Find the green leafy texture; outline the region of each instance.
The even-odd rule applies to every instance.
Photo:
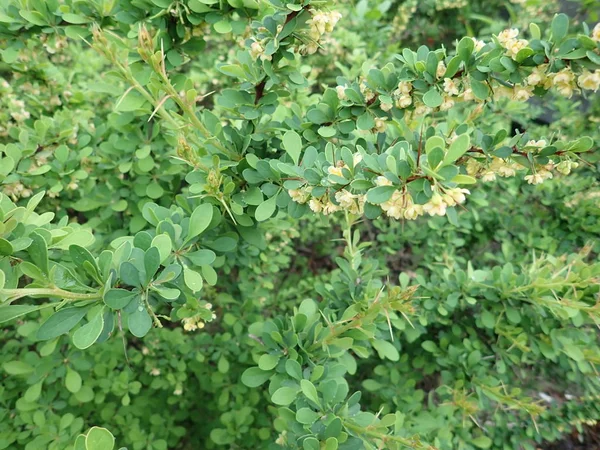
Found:
[[[151,247],[145,252],[144,259],[144,265],[146,273],[146,284],[150,282],[160,267],[161,259],[159,250],[155,247]]]
[[[393,344],[387,341],[381,340],[375,340],[372,344],[378,353],[380,358],[386,358],[392,361],[397,361],[401,358],[398,351]]]
[[[432,88],[423,95],[423,103],[427,106],[431,108],[435,108],[440,106],[442,104],[443,100],[443,99],[439,92],[434,88]]]
[[[48,251],[46,242],[44,238],[39,234],[33,231],[30,235],[32,241],[28,249],[28,252],[32,260],[39,269],[47,276],[49,272],[48,261]]]
[[[390,199],[397,188],[393,186],[379,186],[368,190],[366,198],[369,203],[378,204],[384,203]]]
[[[286,373],[293,378],[297,380],[301,380],[302,378],[302,369],[300,365],[297,361],[289,359],[288,359],[285,364]]]
[[[194,270],[184,267],[183,272],[184,281],[186,286],[193,292],[197,292],[201,290],[203,286],[203,280],[201,274]]]
[[[67,368],[65,379],[65,385],[68,391],[72,393],[78,393],[82,386],[82,379],[79,373],[73,369]]]
[[[121,264],[119,272],[120,279],[126,284],[130,286],[138,287],[141,285],[140,274],[137,268],[129,261],[126,261]]]
[[[302,140],[299,134],[292,130],[289,130],[284,134],[283,139],[283,146],[285,150],[290,156],[296,165],[298,165],[302,148]]]
[[[279,361],[279,356],[267,354],[263,354],[259,359],[258,366],[261,369],[265,371],[269,371],[275,368],[277,365]]]
[[[474,184],[478,181],[473,177],[468,175],[460,174],[454,177],[451,181],[456,183],[459,184]]]
[[[76,266],[83,267],[84,263],[88,262],[93,268],[92,274],[95,274],[95,276],[98,276],[99,270],[96,259],[93,256],[87,249],[79,245],[74,244],[69,246],[69,253],[71,257],[73,262]]]
[[[14,251],[14,249],[11,243],[7,240],[3,238],[0,238],[0,255],[5,256],[11,256]]]
[[[271,397],[271,401],[275,404],[281,406],[286,406],[292,403],[297,397],[298,390],[294,388],[288,387],[281,387],[275,391]]]
[[[92,427],[87,433],[85,442],[86,450],[113,450],[115,442],[115,439],[111,432],[105,428],[97,427]]]
[[[255,215],[256,220],[260,222],[269,219],[274,213],[276,209],[277,202],[277,196],[274,196],[263,202],[256,208]]]
[[[97,311],[88,323],[82,326],[73,333],[73,344],[80,349],[86,349],[96,342],[102,332],[104,325],[104,321],[103,317],[104,307],[97,309]]]
[[[301,388],[303,395],[317,405],[320,405],[318,394],[316,388],[312,382],[308,380],[304,379],[300,381]]]
[[[187,236],[186,240],[188,241],[195,237],[199,235],[206,230],[211,222],[213,215],[213,209],[212,205],[208,203],[204,203],[195,208],[190,218]]]
[[[271,376],[271,372],[261,370],[259,367],[250,367],[244,371],[241,377],[242,383],[246,386],[252,388],[258,387],[265,383]]]
[[[54,306],[51,304],[44,305],[10,305],[0,306],[0,323],[7,322],[30,313],[36,311],[49,307]]]
[[[476,438],[474,438],[470,443],[477,447],[483,449],[487,449],[491,447],[493,442],[492,441],[489,437],[485,436],[480,436]]]
[[[455,162],[467,152],[470,147],[470,137],[465,134],[461,134],[453,141],[448,150],[445,156],[444,161],[444,165],[451,164]]]
[[[2,366],[5,371],[10,375],[28,375],[34,372],[34,367],[27,363],[22,361],[11,361],[5,362]]]
[[[148,333],[152,326],[152,320],[148,312],[145,307],[139,306],[134,312],[128,315],[127,323],[130,331],[134,336],[141,338],[145,336]]]
[[[106,291],[103,297],[104,303],[112,309],[117,310],[121,309],[128,305],[139,293],[126,290],[122,289],[114,288],[116,289],[110,289]]]
[[[37,340],[50,340],[68,332],[78,324],[90,308],[89,306],[85,307],[71,307],[62,309],[52,315],[41,325],[36,334]]]
[[[560,43],[565,37],[568,31],[569,25],[569,20],[568,16],[562,13],[556,15],[553,19],[551,24],[552,38],[555,43]]]

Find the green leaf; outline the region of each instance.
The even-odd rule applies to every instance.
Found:
[[[111,432],[105,428],[97,427],[92,427],[87,433],[85,442],[86,450],[113,450],[115,442],[115,439]]]
[[[201,274],[191,269],[184,267],[183,271],[184,281],[187,287],[193,292],[197,292],[201,290],[203,286],[203,280]]]
[[[77,371],[67,368],[67,371],[65,379],[65,385],[67,389],[72,393],[77,393],[81,389],[82,385],[82,379],[80,375]]]
[[[474,48],[474,40],[469,37],[463,37],[460,41],[457,47],[457,53],[462,60],[467,64],[473,52]]]
[[[292,403],[296,399],[297,395],[297,389],[289,387],[281,387],[275,391],[271,397],[271,401],[275,404],[281,406],[286,406]]]
[[[389,200],[397,189],[395,186],[379,186],[371,189],[367,192],[366,199],[369,203],[378,204],[384,203]]]
[[[309,408],[302,408],[297,411],[296,415],[296,419],[300,424],[310,425],[317,421],[320,417],[319,413],[315,412]]]
[[[91,346],[99,338],[104,326],[104,321],[103,317],[104,307],[100,307],[92,319],[86,324],[82,326],[77,330],[75,332],[72,339],[75,346],[80,349],[85,349]]]
[[[161,259],[159,250],[155,247],[151,247],[144,253],[144,265],[146,273],[146,285],[152,279],[160,267]]]
[[[439,107],[442,103],[443,99],[439,92],[434,88],[433,88],[424,94],[423,99],[423,103],[427,106],[431,108]]]
[[[145,336],[152,327],[152,320],[148,312],[144,306],[140,306],[133,313],[129,314],[127,323],[130,331],[134,336],[141,338]]]
[[[461,134],[452,143],[449,148],[444,159],[444,165],[452,164],[458,160],[462,156],[467,152],[470,147],[470,139],[469,135],[465,134]]]
[[[360,116],[358,117],[356,125],[359,130],[370,130],[375,126],[375,122],[373,117],[371,113],[367,111]]]
[[[186,241],[188,241],[194,237],[199,235],[207,229],[212,220],[213,214],[213,209],[212,205],[208,203],[204,203],[195,208],[190,218],[188,232]]]
[[[105,292],[103,297],[104,303],[112,309],[117,310],[121,309],[128,305],[134,297],[138,296],[138,292],[130,291],[123,289],[113,288],[115,289],[110,289]]]
[[[23,397],[26,402],[32,403],[34,402],[40,397],[43,383],[42,381],[39,382],[29,387],[25,392]]]
[[[257,207],[255,213],[255,217],[257,221],[264,221],[270,218],[274,214],[276,209],[276,205],[277,195],[275,195],[263,202]]]
[[[392,343],[384,340],[374,340],[372,343],[373,346],[378,353],[380,358],[386,358],[392,361],[399,361],[400,357],[399,353]]]
[[[28,375],[34,372],[34,367],[33,367],[27,363],[20,361],[11,361],[3,363],[3,367],[6,372],[11,375]]]
[[[48,253],[47,244],[45,240],[41,235],[36,232],[33,232],[28,236],[33,240],[27,250],[34,264],[47,276],[49,272],[48,265]]]
[[[476,179],[474,177],[467,175],[459,174],[454,177],[451,181],[458,184],[474,184],[476,183]]]
[[[487,328],[492,329],[494,329],[496,321],[496,317],[489,311],[486,310],[482,312],[481,317],[482,324]]]
[[[48,318],[40,327],[37,332],[36,336],[38,340],[50,340],[68,332],[80,322],[90,308],[92,306],[86,306],[84,307],[73,307],[61,309]]]
[[[87,249],[79,245],[74,244],[69,246],[69,253],[74,264],[79,267],[84,267],[84,263],[87,262],[90,264],[93,270],[90,274],[92,276],[98,277],[100,272],[96,259],[93,256]]]
[[[91,22],[91,19],[89,19],[83,16],[76,14],[69,13],[65,13],[61,16],[63,20],[69,23],[76,24],[82,24],[86,23]]]
[[[241,380],[244,385],[248,387],[253,388],[257,387],[263,384],[270,378],[272,373],[267,371],[264,371],[257,367],[252,367],[245,370],[241,376]]]
[[[315,438],[311,436],[303,440],[303,449],[306,450],[320,450],[320,446],[319,441]]]
[[[213,25],[215,30],[216,31],[221,34],[225,34],[230,32],[232,31],[232,27],[230,22],[226,20],[222,20],[217,22]]]
[[[552,39],[555,44],[560,43],[564,39],[567,34],[569,26],[569,19],[567,15],[563,13],[555,15],[551,23]]]
[[[277,365],[279,361],[280,357],[275,355],[268,354],[264,354],[259,358],[258,365],[260,369],[265,371],[269,371],[275,368]]]
[[[139,287],[140,285],[140,274],[138,269],[129,261],[125,261],[120,265],[119,276],[122,281],[126,284],[130,286]]]
[[[8,305],[0,306],[0,323],[8,322],[14,319],[38,310],[55,305],[51,303],[50,304],[38,305]]]
[[[312,382],[303,378],[300,382],[301,389],[304,396],[316,404],[320,405],[318,394],[316,388]]]
[[[471,88],[473,92],[474,96],[481,100],[485,100],[488,98],[489,94],[489,88],[487,84],[483,82],[475,80],[476,79],[471,79]]]
[[[480,436],[476,438],[474,438],[470,443],[482,449],[486,449],[490,448],[492,444],[492,440],[489,437],[485,436]]]
[[[290,156],[296,165],[298,165],[299,160],[302,148],[302,140],[299,134],[294,131],[290,130],[284,134],[283,139],[283,146],[285,150]]]
[[[11,256],[14,251],[12,244],[4,238],[0,238],[0,256]]]
[[[300,365],[297,361],[289,359],[288,359],[285,364],[285,369],[288,375],[295,379],[300,380],[302,379],[302,370]]]

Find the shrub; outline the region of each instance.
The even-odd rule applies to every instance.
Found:
[[[134,449],[201,448],[300,448],[305,450],[535,448],[597,420],[599,287],[598,238],[597,117],[600,82],[600,29],[552,12],[552,4],[516,2],[496,17],[500,2],[341,2],[338,10],[321,1],[193,0],[9,2],[0,6],[2,121],[0,132],[0,322],[5,324],[2,366],[0,448],[103,450],[121,444]],[[543,108],[556,114],[553,124],[539,120]],[[419,32],[432,17],[441,32]],[[529,27],[519,31],[506,21]]]

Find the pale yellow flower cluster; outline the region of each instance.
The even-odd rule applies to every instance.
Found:
[[[577,79],[577,83],[582,89],[589,90],[596,92],[600,89],[600,70],[596,70],[593,72],[587,71],[589,70],[584,70]]]
[[[436,186],[430,201],[422,205],[415,204],[411,195],[404,189],[395,191],[390,199],[379,205],[386,215],[397,220],[402,219],[413,220],[426,213],[431,216],[437,215],[442,216],[446,214],[448,208],[465,202],[467,194],[471,193],[467,189],[457,188],[447,189],[440,193]],[[376,186],[391,186],[392,182],[383,176],[378,176],[375,180]]]
[[[364,195],[353,194],[348,191],[344,189],[335,193],[335,198],[341,208],[353,214],[362,215],[364,211],[364,206],[366,198]]]
[[[401,109],[409,107],[412,103],[411,92],[413,88],[412,83],[408,81],[400,81],[397,88],[393,93],[393,96],[395,100],[396,107]]]
[[[596,42],[600,42],[600,22],[596,24],[592,31],[591,35],[591,39]]]
[[[17,202],[21,198],[26,198],[30,197],[33,193],[31,189],[27,188],[20,182],[15,182],[15,183],[4,185],[2,185],[2,191],[6,196],[11,197],[13,201]]]
[[[294,202],[302,204],[306,203],[309,199],[312,191],[312,186],[305,186],[307,187],[302,187],[298,189],[292,189],[288,191],[291,198]]]
[[[471,37],[474,43],[474,49],[477,53],[478,52],[486,45],[485,42],[474,37]]]
[[[424,205],[415,205],[412,196],[407,192],[398,190],[393,193],[391,199],[379,205],[387,216],[396,219],[396,220],[403,219],[413,220],[424,214]]]
[[[321,213],[324,215],[329,215],[341,210],[341,207],[332,202],[328,195],[324,195],[324,196],[317,198],[314,197],[310,199],[309,203],[308,203],[311,210],[316,213]]]
[[[570,98],[576,90],[575,75],[571,70],[571,69],[567,67],[558,72],[554,73],[548,74],[544,87],[548,89],[553,86],[563,97]]]
[[[504,30],[497,36],[498,40],[502,46],[506,49],[508,54],[512,59],[516,59],[518,52],[527,46],[529,42],[524,39],[518,39],[519,30],[515,28]]]
[[[25,105],[24,101],[14,98],[12,98],[9,104],[17,110],[10,112],[11,116],[14,120],[18,122],[22,122],[30,118],[30,113],[25,110]]]
[[[203,329],[205,326],[205,322],[201,319],[199,315],[196,315],[191,317],[185,318],[182,320],[184,331],[194,331],[199,329]],[[211,303],[207,303],[204,306],[206,309],[211,310],[213,305]],[[212,312],[212,320],[216,319],[216,314]]]
[[[268,60],[269,62],[272,58],[273,57],[270,55],[266,55],[264,46],[259,42],[258,41],[254,41],[251,45],[249,53],[254,60],[256,60],[260,58],[262,61]]]
[[[485,182],[495,181],[497,176],[504,177],[511,177],[516,175],[517,171],[525,170],[527,168],[511,160],[496,157],[492,157],[491,161],[484,162],[480,162],[475,159],[468,159],[466,166],[466,170],[469,175],[479,177]],[[553,169],[564,175],[568,175],[571,171],[579,166],[579,163],[566,159],[557,164],[551,160],[546,165],[537,165],[533,168],[533,172],[523,178],[530,184],[542,184],[545,180],[553,178]],[[534,149],[535,152],[539,151],[548,146],[547,140],[541,139],[539,140],[531,140],[526,143],[525,148]]]
[[[308,37],[310,41],[304,44],[300,48],[300,52],[303,54],[308,55],[316,53],[319,47],[319,43],[325,34],[333,32],[335,26],[342,17],[340,13],[336,11],[328,12],[316,10],[311,8],[309,11],[312,17],[306,22],[309,26]]]

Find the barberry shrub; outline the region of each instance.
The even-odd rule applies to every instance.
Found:
[[[334,5],[324,1],[235,0],[7,1],[0,6],[0,103],[0,321],[3,325],[0,448],[103,450],[122,445],[135,449],[251,448],[320,450],[399,449],[531,449],[594,423],[598,416],[599,243],[598,120],[600,77],[600,29],[552,12],[553,3],[513,2],[506,15],[486,19],[501,2],[432,2],[431,8],[414,2],[366,2]],[[442,35],[410,29],[410,21],[424,21],[438,19]],[[420,45],[421,39],[434,40],[440,47]],[[553,112],[551,124],[538,119]]]

